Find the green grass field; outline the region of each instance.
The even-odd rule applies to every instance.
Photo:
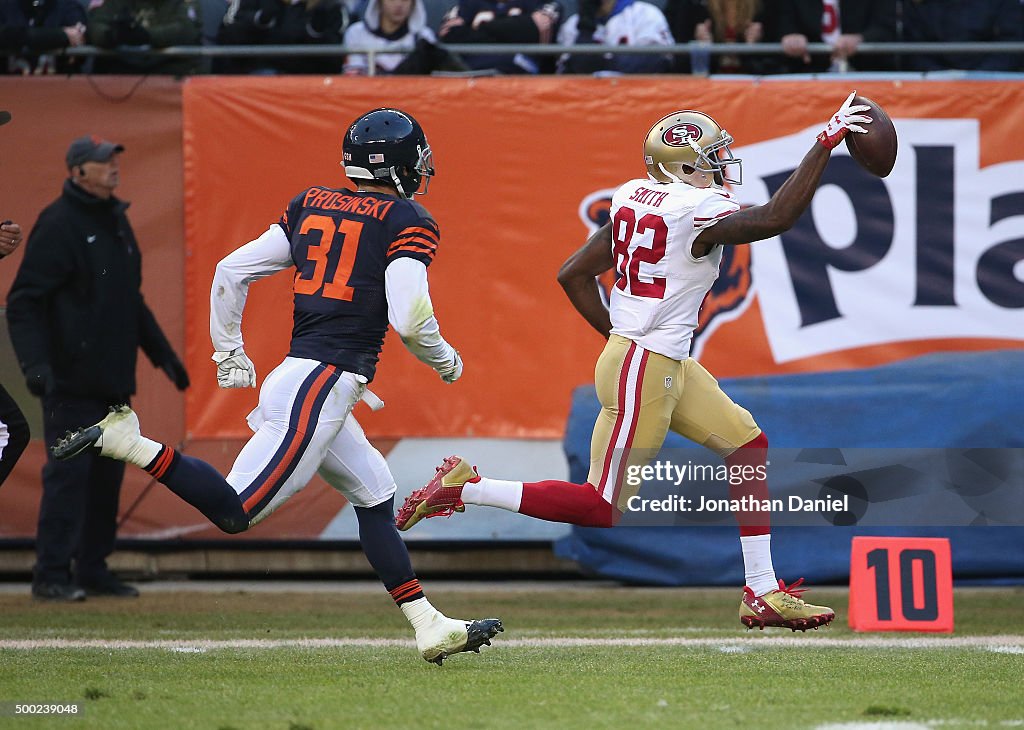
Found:
[[[1024,632],[1021,628],[1023,590],[959,590],[956,597],[957,631],[953,636],[851,633],[846,626],[846,592],[816,589],[807,598],[834,606],[840,615],[835,627],[805,634],[782,631],[746,632],[736,619],[738,591],[609,587],[521,590],[439,587],[429,592],[433,603],[450,615],[465,617],[501,616],[507,628],[481,655],[457,655],[438,668],[419,659],[406,623],[383,591],[298,592],[146,592],[137,600],[92,599],[80,605],[35,604],[25,595],[0,594],[0,701],[85,701],[82,718],[1,717],[0,728],[278,728],[282,730],[409,727],[446,728],[734,728],[754,723],[759,728],[815,728],[1024,727]]]

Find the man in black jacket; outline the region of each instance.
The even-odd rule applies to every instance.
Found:
[[[153,364],[163,369],[179,390],[189,387],[188,375],[141,295],[141,254],[125,212],[129,205],[112,195],[119,182],[118,156],[123,146],[88,136],[74,140],[65,157],[70,175],[59,198],[42,212],[29,237],[25,255],[9,295],[7,314],[11,338],[30,391],[42,398],[45,443],[51,443],[65,432],[96,421],[112,406],[127,402],[134,392],[137,351],[140,345]],[[33,590],[36,599],[83,600],[86,594],[134,596],[138,591],[118,580],[107,568],[106,559],[114,547],[119,494],[124,463],[92,455],[84,459],[60,463],[50,457],[44,468]],[[71,559],[75,560],[76,585],[71,582]]]

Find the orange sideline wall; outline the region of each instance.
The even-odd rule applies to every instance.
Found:
[[[399,105],[423,123],[433,150],[438,175],[425,199],[442,230],[442,243],[430,273],[432,296],[443,333],[463,354],[467,371],[455,386],[445,386],[390,338],[373,387],[391,406],[360,420],[371,437],[454,435],[557,438],[561,435],[573,386],[589,382],[602,341],[574,312],[554,279],[559,266],[588,236],[579,210],[589,195],[645,174],[640,146],[653,121],[676,108],[696,107],[711,113],[745,149],[793,136],[782,154],[793,168],[814,140],[814,134],[850,91],[850,82],[720,82],[682,77],[598,79],[547,78],[430,79],[196,78],[184,89],[189,364],[199,373],[210,353],[206,333],[210,282],[216,260],[275,222],[289,200],[309,185],[345,185],[338,163],[343,129],[361,112],[380,105]],[[816,353],[813,357],[777,357],[768,339],[757,296],[744,295],[744,303],[706,339],[700,358],[719,377],[837,369],[878,364],[937,350],[1021,346],[999,336],[948,336],[892,332],[871,344]],[[1024,101],[1019,83],[857,83],[859,92],[880,102],[895,119],[949,116],[951,98],[980,125],[981,166],[1024,157],[1015,115],[1004,113]],[[263,375],[286,353],[290,324],[290,277],[283,273],[252,286],[243,324],[246,347]],[[256,392],[220,391],[208,376],[199,378],[187,398],[187,423],[191,436],[246,436],[244,416],[256,403]],[[888,181],[896,203],[906,209],[911,174],[913,133],[904,139],[906,164]],[[893,311],[866,314],[892,320]],[[747,161],[748,180],[759,171]],[[790,335],[772,333],[781,342]]]

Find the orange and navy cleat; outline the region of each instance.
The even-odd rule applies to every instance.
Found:
[[[779,579],[779,588],[757,597],[749,587],[745,587],[739,610],[740,621],[749,629],[756,628],[775,627],[788,628],[795,632],[828,625],[836,618],[833,609],[806,603],[801,597],[806,588],[799,587],[803,582],[802,578],[788,587]]]
[[[479,476],[474,468],[459,456],[450,456],[437,468],[434,478],[424,487],[414,492],[406,499],[396,515],[396,526],[403,531],[407,530],[424,518],[440,516],[450,516],[456,512],[462,512],[466,509],[461,498],[463,486],[467,483],[479,480]]]

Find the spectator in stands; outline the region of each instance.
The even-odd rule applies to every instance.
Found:
[[[558,43],[564,45],[599,44],[612,47],[621,46],[641,46],[672,45],[673,38],[664,15],[658,7],[642,0],[581,0],[578,14],[569,17],[559,30]],[[602,71],[611,71],[623,73],[659,73],[669,71],[672,61],[671,55],[643,55],[614,54],[610,52],[602,55],[574,54],[563,56],[559,63],[559,73],[592,73]]]
[[[699,0],[668,0],[665,11],[671,31],[678,44],[696,41],[708,43],[753,43],[770,42],[765,20],[777,17],[773,7],[778,0]],[[758,55],[716,55],[710,59],[708,71],[721,74],[733,73],[754,74],[774,73],[781,70],[781,63],[774,57]],[[693,72],[689,55],[675,57],[676,70],[683,73]]]
[[[562,18],[562,7],[558,2],[537,0],[462,0],[446,14],[439,31],[442,42],[454,44],[550,44],[556,39]],[[491,69],[508,74],[533,74],[554,69],[554,59],[518,53],[513,55],[503,54],[466,54],[465,62],[471,69]]]
[[[181,45],[199,45],[201,36],[199,13],[193,0],[93,0],[88,15],[88,38],[93,45],[103,49],[142,48],[157,49]],[[115,57],[103,56],[95,58],[93,71],[97,73],[184,75],[194,70],[197,64],[196,58],[123,54]]]
[[[137,352],[140,346],[155,366],[162,368],[179,390],[189,387],[189,377],[141,294],[141,254],[126,214],[128,205],[113,195],[119,183],[119,145],[86,135],[73,141],[66,154],[68,174],[59,197],[41,213],[29,236],[26,251],[9,294],[7,314],[11,340],[30,392],[42,399],[45,442],[51,444],[64,433],[102,417],[110,407],[124,403],[135,393]],[[32,595],[39,600],[82,601],[87,593],[124,597],[138,596],[138,591],[112,575],[105,561],[114,548],[123,463],[94,454],[74,462],[55,461],[50,453],[44,467]]]
[[[1024,40],[1024,23],[1020,0],[973,0],[969,3],[958,0],[915,0],[903,4],[903,21],[904,39],[909,42],[1019,42]],[[1013,71],[1018,69],[1020,61],[1018,54],[993,53],[972,55],[963,54],[925,55],[904,55],[904,68],[922,71],[957,69],[988,71]]]
[[[338,0],[232,0],[217,37],[219,45],[321,45],[340,46],[348,23],[348,13],[344,4]],[[341,53],[329,56],[246,58],[222,59],[222,63],[215,64],[215,70],[224,73],[248,73],[267,74],[284,73],[307,74],[335,74],[341,72],[343,65]]]
[[[383,52],[374,56],[375,74],[428,74],[436,70],[463,71],[469,68],[452,54],[438,47],[434,33],[427,25],[427,15],[422,0],[369,0],[362,20],[351,25],[345,32],[344,43],[347,47],[377,49]],[[348,54],[344,69],[346,74],[359,75],[369,73],[369,57],[365,54]]]
[[[7,56],[3,73],[24,75],[73,72],[80,64],[78,58],[52,54],[65,48],[83,45],[86,37],[86,14],[82,5],[76,0],[0,0],[0,52]]]
[[[898,39],[897,26],[897,0],[779,0],[779,30],[784,53],[788,58],[788,72],[795,73],[854,70],[858,71],[891,69],[895,67],[895,59],[891,56],[868,55],[858,56],[857,49],[861,42],[894,42]],[[819,56],[812,57],[807,51],[808,43],[828,43],[832,49],[831,57]]]

